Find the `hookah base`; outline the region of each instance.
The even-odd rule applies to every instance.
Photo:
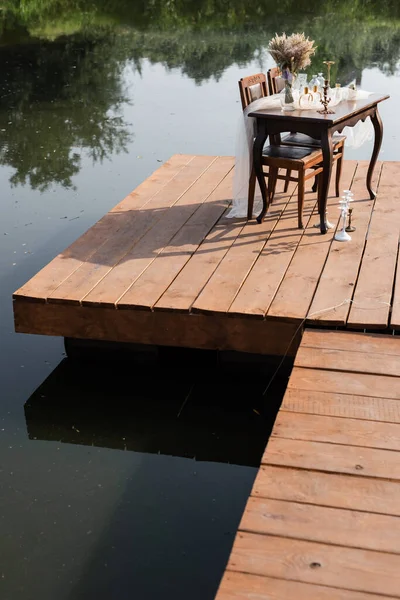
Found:
[[[335,234],[334,239],[341,242],[349,241],[352,239],[350,235],[344,230],[341,230]]]

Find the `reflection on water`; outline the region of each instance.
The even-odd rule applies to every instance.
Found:
[[[130,101],[124,93],[121,75],[122,66],[113,52],[113,47],[107,38],[99,40],[81,40],[73,38],[51,41],[25,43],[19,47],[7,46],[0,48],[0,54],[3,67],[0,88],[0,124],[1,136],[0,163],[11,167],[15,170],[10,180],[11,185],[30,183],[31,188],[45,191],[52,182],[68,188],[73,186],[73,177],[79,172],[81,165],[81,148],[85,148],[89,158],[95,162],[102,161],[114,153],[126,151],[131,135],[120,113],[121,105]]]
[[[77,366],[64,360],[62,340],[13,334],[11,294],[174,153],[232,155],[239,108],[238,78],[273,66],[265,48],[274,32],[305,31],[320,47],[308,75],[323,70],[322,60],[335,59],[332,77],[343,85],[354,79],[365,89],[391,94],[392,99],[381,106],[386,131],[381,158],[398,160],[398,66],[400,51],[399,6],[397,0],[258,1],[226,0],[151,0],[19,0],[3,3],[0,13],[0,183],[2,191],[0,206],[0,526],[0,600],[56,600],[193,598],[211,599],[219,582],[286,380],[284,373],[264,403],[260,396],[269,374],[246,372],[240,382],[223,362],[216,369],[213,355],[176,353],[148,368],[99,362]],[[372,148],[369,144],[345,155],[350,158],[368,158]]]
[[[134,132],[123,117],[122,107],[133,101],[126,88],[126,66],[141,74],[144,58],[152,64],[161,64],[170,70],[176,68],[199,84],[211,78],[219,81],[231,65],[244,65],[258,59],[262,68],[265,61],[265,47],[275,31],[294,29],[304,31],[318,43],[318,50],[308,74],[324,70],[323,59],[333,58],[332,79],[345,85],[354,78],[360,84],[363,69],[374,67],[389,75],[394,74],[400,56],[399,5],[389,0],[385,2],[285,2],[277,13],[275,3],[232,2],[226,16],[225,3],[217,1],[177,3],[110,1],[92,3],[83,1],[67,2],[61,0],[31,1],[2,9],[0,18],[3,34],[1,42],[0,111],[1,146],[0,163],[15,169],[10,181],[13,185],[29,183],[34,189],[45,190],[52,182],[71,188],[74,176],[80,171],[82,148],[94,163],[128,149]]]
[[[25,403],[25,416],[29,438],[33,441],[32,452],[47,439],[50,456],[69,444],[83,445],[82,465],[72,477],[71,486],[85,489],[90,498],[82,499],[75,491],[59,499],[64,508],[57,516],[62,531],[71,527],[76,530],[66,536],[66,548],[47,558],[56,570],[61,570],[60,561],[64,561],[70,595],[56,597],[79,598],[131,598],[133,589],[137,598],[210,599],[214,597],[281,398],[288,375],[281,372],[268,399],[262,399],[262,389],[275,367],[261,363],[249,364],[241,378],[236,375],[237,365],[212,353],[164,349],[155,361],[152,356],[135,369],[132,357],[124,362],[109,353],[92,362],[64,360]],[[104,471],[96,453],[102,448],[117,449],[106,455],[103,449]],[[77,576],[70,560],[80,560],[83,567]],[[53,544],[51,528],[45,522],[45,535]],[[115,463],[119,476],[109,473]],[[88,514],[82,514],[81,503],[88,509]],[[126,466],[121,474],[120,457]],[[75,543],[79,539],[80,548],[76,550]]]
[[[228,370],[223,374],[224,365],[220,363],[217,370],[215,354],[185,350],[164,350],[164,356],[151,366],[142,365],[132,372],[132,361],[128,358],[117,367],[115,354],[108,351],[105,358],[82,364],[65,358],[25,404],[25,415],[29,438],[55,441],[139,452],[177,456],[203,461],[211,461],[257,467],[266,444],[273,416],[279,403],[282,386],[276,387],[278,395],[268,402],[268,412],[262,397],[268,370],[237,380]],[[202,382],[200,364],[204,364],[204,371],[215,380]],[[197,369],[190,368],[194,361]],[[113,398],[111,411],[109,402]],[[123,353],[118,360],[124,360]],[[109,366],[109,358],[114,360]]]

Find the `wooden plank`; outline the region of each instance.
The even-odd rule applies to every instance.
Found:
[[[232,167],[231,158],[220,157],[214,162],[210,166],[185,194],[179,199],[153,227],[119,262],[83,299],[82,304],[93,305],[101,304],[107,306],[114,306],[135,281],[140,277],[159,255],[165,247],[171,245],[173,239],[185,224],[199,209],[225,177]],[[143,303],[148,303],[144,298]]]
[[[319,390],[332,390],[338,393],[376,397],[381,397],[383,392],[386,398],[400,399],[400,380],[396,378],[388,376],[328,371],[317,369],[304,369],[295,367],[292,372],[288,386],[291,389],[298,389],[318,391]]]
[[[257,475],[251,494],[256,497],[273,498],[290,501],[355,510],[391,515],[400,517],[400,481],[388,481],[383,479],[363,477],[342,474],[326,473],[313,470],[299,469],[267,465],[262,465]]]
[[[223,578],[217,595],[216,600],[332,600],[382,600],[382,596],[373,594],[328,587],[281,579],[231,571],[227,571]],[[385,596],[389,600],[394,597]]]
[[[281,500],[250,497],[247,504],[238,530],[254,533],[258,533],[344,546],[400,554],[400,518],[396,516],[377,514],[359,511],[306,504]]]
[[[357,170],[351,189],[354,193],[354,201],[352,205],[354,209],[354,221],[357,228],[352,235],[351,243],[334,242],[323,270],[308,316],[308,322],[317,322],[328,326],[345,325],[357,279],[360,264],[365,245],[366,237],[374,203],[369,197],[365,184],[365,180],[368,167],[367,163],[362,163]],[[376,171],[379,176],[381,166]]]
[[[161,227],[160,222],[165,216],[171,220],[171,207],[177,204],[187,193],[192,194],[191,189],[197,181],[213,164],[217,159],[213,157],[202,156],[193,158],[169,183],[144,206],[143,210],[133,210],[127,215],[123,213],[124,225],[118,230],[111,231],[107,241],[85,262],[48,297],[49,302],[56,302],[78,304],[113,268],[142,238],[156,226]],[[174,214],[180,210],[174,208]]]
[[[26,299],[44,302],[49,295],[70,275],[94,254],[107,240],[114,232],[119,230],[124,224],[130,211],[142,208],[148,204],[150,200],[162,191],[164,187],[176,177],[184,167],[188,165],[195,157],[191,155],[174,155],[141,184],[121,202],[46,266],[13,295],[20,300]]]
[[[366,477],[373,477],[394,480],[400,480],[399,452],[394,451],[324,443],[271,437],[262,460],[262,464],[269,464],[307,469],[326,472],[351,474]]]
[[[231,318],[162,311],[120,310],[113,308],[19,302],[15,300],[13,305],[16,332],[89,339],[196,348],[230,350],[260,354],[283,355],[293,337],[294,339],[288,355],[295,353],[301,338],[301,331],[295,336],[297,327],[292,323],[260,322],[245,318]]]
[[[302,347],[323,348],[360,352],[384,354],[400,356],[400,337],[381,334],[362,333],[351,331],[336,331],[309,329],[305,329],[302,340]]]
[[[342,444],[350,446],[358,446],[400,451],[400,427],[396,424],[336,417],[288,412],[283,412],[278,414],[271,436],[292,439],[324,442],[332,444]]]
[[[390,316],[390,327],[395,330],[400,330],[400,270],[397,264],[393,293],[393,297],[391,302],[392,304],[392,308]]]
[[[304,231],[297,228],[298,221],[297,210],[297,194],[293,194],[290,202],[286,208],[282,217],[268,239],[257,260],[229,309],[229,314],[244,314],[263,319],[285,274],[286,270],[301,239]],[[304,213],[304,221],[307,225],[317,201],[316,194],[312,194],[305,206]]]
[[[325,263],[334,235],[334,231],[330,231],[325,235],[321,235],[319,229],[314,226],[320,221],[317,212],[315,212],[303,236],[274,299],[268,311],[267,316],[273,318],[283,318],[296,321],[304,319],[308,313],[321,272]],[[358,164],[353,161],[344,161],[342,175],[342,186],[350,188]],[[337,207],[338,199],[334,196],[333,177],[332,180],[328,199],[329,217],[335,224],[338,220]]]
[[[306,368],[317,368],[321,369],[363,373],[367,373],[400,377],[400,361],[399,356],[373,353],[368,353],[322,348],[300,347],[296,357],[296,366]]]
[[[344,547],[278,537],[238,532],[228,565],[229,570],[281,578],[315,584],[399,597],[400,591],[400,555]]]
[[[247,222],[240,235],[234,242],[219,264],[204,288],[192,305],[192,311],[211,314],[226,313],[229,309],[235,297],[249,273],[275,227],[284,213],[288,202],[288,197],[279,197],[272,206],[273,210],[269,211],[263,223],[259,224],[254,220]]]
[[[281,407],[281,411],[290,411],[299,413],[316,414],[346,418],[361,419],[384,422],[395,423],[400,423],[400,402],[396,400],[379,397],[373,397],[350,395],[333,392],[326,392],[292,389],[288,389],[285,394]]]
[[[222,217],[209,234],[185,266],[154,307],[154,310],[160,310],[185,312],[189,311],[193,303],[231,246],[241,233],[246,223],[243,219],[234,219]]]
[[[151,264],[133,284],[117,303],[119,308],[129,308],[133,306],[151,309],[194,253],[231,202],[231,195],[233,171],[229,171],[227,175],[201,206],[188,220],[173,238],[168,246],[163,249]],[[233,157],[225,159],[226,168],[233,167],[234,163]]]
[[[400,330],[400,269],[397,268],[394,286],[394,293],[392,301],[392,309],[390,317],[390,328],[397,331]]]
[[[400,189],[393,183],[399,179],[400,171],[400,165],[396,162],[389,162],[383,164],[379,186],[379,191],[368,232],[368,236],[355,291],[347,323],[348,327],[361,328],[371,328],[386,327],[388,323],[398,252],[400,221],[400,213],[398,209],[400,198]]]

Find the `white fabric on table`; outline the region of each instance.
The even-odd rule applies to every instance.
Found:
[[[227,217],[247,217],[248,193],[249,180],[252,164],[255,119],[247,116],[251,112],[264,109],[280,108],[280,93],[255,100],[239,115],[236,132],[235,151],[235,165],[233,185],[233,203]],[[364,122],[360,121],[353,127],[344,127],[342,134],[346,136],[345,146],[354,148],[358,148],[373,137],[373,126],[369,119]],[[361,90],[354,91],[349,88],[340,88],[340,96],[333,97],[329,106],[335,106],[342,100],[367,98],[371,93]],[[261,201],[260,192],[257,181],[254,213],[258,212]],[[298,90],[293,91],[296,108],[299,108],[299,95]],[[315,110],[315,104],[307,107],[302,106],[300,110]]]

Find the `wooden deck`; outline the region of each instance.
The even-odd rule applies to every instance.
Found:
[[[307,225],[304,231],[297,229],[297,196],[293,186],[288,194],[278,194],[263,224],[243,219],[228,219],[225,215],[230,204],[234,158],[224,157],[175,155],[97,223],[14,294],[15,327],[18,332],[52,335],[76,338],[228,350],[277,355],[294,354],[300,341],[303,323],[371,330],[400,328],[400,280],[396,273],[400,218],[398,181],[400,162],[378,164],[374,178],[378,193],[376,202],[369,199],[365,187],[367,162],[344,162],[341,189],[351,188],[354,193],[354,223],[357,228],[350,243],[333,242],[333,231],[322,237],[317,228],[316,195],[308,189],[304,214]],[[337,199],[331,194],[329,201],[330,220],[338,220]]]
[[[394,336],[319,330],[306,330],[297,355],[293,372],[257,477],[239,528],[227,568],[216,600],[374,600],[400,597],[400,341]]]
[[[375,184],[378,191],[376,202],[369,199],[365,187],[367,162],[344,162],[341,188],[354,190],[354,231],[351,243],[334,242],[334,231],[322,237],[317,228],[316,195],[309,190],[306,195],[305,230],[297,230],[297,198],[293,185],[288,194],[278,194],[263,224],[225,217],[231,201],[234,158],[176,155],[14,294],[15,331],[73,338],[238,351],[263,354],[295,355],[306,324],[325,329],[305,331],[289,385],[238,533],[217,600],[340,600],[376,600],[380,598],[400,598],[400,453],[400,348],[398,338],[387,334],[400,328],[400,277],[397,266],[400,221],[398,178],[400,163],[388,162],[378,165]],[[338,221],[337,199],[331,194],[328,204],[330,220]],[[385,335],[372,335],[354,330],[385,330]],[[328,331],[337,326],[354,331]]]

